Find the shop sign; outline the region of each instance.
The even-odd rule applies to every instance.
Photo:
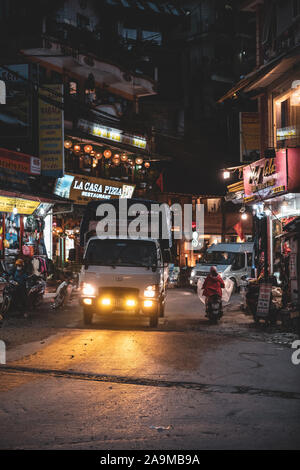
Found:
[[[40,97],[39,100],[39,154],[42,165],[42,175],[58,177],[64,175],[64,148],[63,144],[64,140],[64,130],[63,111],[60,107],[63,102],[63,85],[57,84],[55,85],[45,85],[45,88],[39,90]],[[57,102],[58,106],[49,103],[47,99]],[[42,99],[42,95],[46,100]]]
[[[260,285],[258,301],[257,308],[257,315],[260,316],[264,317],[268,315],[270,305],[270,301],[272,286],[271,284],[264,283]]]
[[[78,122],[77,127],[85,132],[94,135],[92,136],[100,137],[109,141],[120,143],[128,145],[145,150],[147,147],[147,141],[144,137],[140,136],[135,136],[131,134],[126,133],[120,129],[111,128],[81,119]]]
[[[54,192],[58,196],[67,198],[72,200],[78,204],[85,204],[92,200],[103,199],[126,198],[131,198],[133,194],[135,186],[119,181],[108,180],[99,178],[87,177],[81,175],[65,174],[63,178],[58,178],[56,184]]]
[[[15,152],[5,149],[0,149],[0,172],[1,168],[15,172],[19,172],[28,174],[33,175],[39,175],[41,172],[41,163],[40,159],[26,154]]]
[[[12,212],[15,207],[17,209],[19,214],[26,215],[30,215],[36,210],[40,203],[39,201],[29,200],[17,198],[8,197],[0,196],[0,212]]]
[[[243,171],[245,198],[245,202],[251,200],[248,198],[254,198],[252,200],[270,197],[275,194],[281,193],[286,190],[287,179],[286,158],[286,151],[278,151],[275,158],[265,158],[257,161],[244,167]]]

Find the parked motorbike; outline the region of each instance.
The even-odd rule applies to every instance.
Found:
[[[42,277],[34,275],[32,275],[27,278],[25,285],[28,305],[29,310],[32,310],[38,307],[38,305],[42,302],[45,291],[46,284]],[[19,284],[15,281],[7,274],[4,278],[8,281],[3,291],[3,300],[1,308],[1,316],[4,318],[7,313],[12,309],[19,307],[18,290]]]
[[[65,276],[65,280],[62,281],[58,287],[56,291],[55,297],[52,306],[53,309],[58,309],[62,307],[65,303],[68,293],[68,288],[70,284],[72,288],[70,295],[70,297],[72,296],[72,292],[74,288],[78,288],[79,278],[78,274],[69,273],[69,274]]]
[[[208,297],[206,305],[206,312],[207,316],[211,323],[216,324],[217,324],[219,320],[222,316],[223,315],[222,308],[222,301],[220,296],[216,294],[209,297]]]
[[[277,311],[276,306],[272,299],[272,292],[271,295],[269,307],[269,311],[267,315],[263,317],[260,317],[257,312],[258,301],[260,288],[260,283],[252,279],[244,279],[242,278],[244,286],[245,292],[245,313],[248,315],[252,315],[255,323],[258,325],[261,319],[264,319],[265,324],[272,325],[276,324],[277,316]]]

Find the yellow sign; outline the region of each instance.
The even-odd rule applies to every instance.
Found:
[[[64,149],[63,140],[64,136],[63,111],[59,106],[59,105],[63,103],[63,85],[46,85],[46,89],[40,89],[39,92],[40,96],[39,101],[39,156],[41,160],[41,165],[42,175],[57,177],[63,176],[64,170]],[[56,102],[58,106],[55,106],[50,102]],[[41,99],[42,95],[45,99]],[[48,103],[46,99],[50,100]]]
[[[13,212],[13,209],[16,208],[18,212],[18,214],[26,215],[30,215],[36,210],[39,205],[39,201],[35,201],[22,199],[17,198],[5,197],[0,196],[0,212]]]

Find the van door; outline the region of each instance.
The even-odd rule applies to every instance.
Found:
[[[235,279],[238,288],[240,286],[241,282],[241,277],[245,275],[247,272],[247,260],[246,253],[236,253],[234,257],[234,259],[233,263],[231,267],[232,276],[231,277]]]

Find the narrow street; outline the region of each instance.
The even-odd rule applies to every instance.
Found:
[[[95,319],[90,328],[83,325],[78,299],[74,298],[62,311],[51,311],[49,301],[41,310],[28,319],[12,316],[0,332],[0,337],[7,344],[7,364],[0,366],[0,448],[5,449],[192,449],[300,449],[300,366],[293,365],[291,361],[293,335],[254,327],[252,321],[239,310],[240,296],[234,295],[219,325],[209,325],[197,295],[186,289],[168,290],[166,313],[157,330],[148,328],[148,320],[131,318]]]

